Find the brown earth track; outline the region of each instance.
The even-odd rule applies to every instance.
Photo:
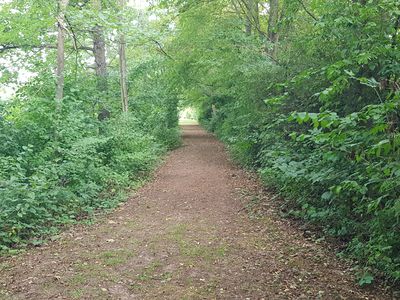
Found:
[[[40,248],[31,249],[27,253],[0,261],[0,299],[218,299],[391,299],[382,288],[363,290],[356,285],[353,274],[348,265],[336,258],[334,254],[321,245],[304,238],[301,231],[279,217],[273,208],[272,199],[261,193],[262,187],[252,176],[231,163],[222,144],[197,126],[185,126],[183,132],[184,145],[170,154],[163,165],[158,169],[153,180],[143,187],[115,211],[92,226],[75,226],[63,234],[60,239]],[[242,208],[258,204],[261,200],[265,209],[262,215],[249,214]]]

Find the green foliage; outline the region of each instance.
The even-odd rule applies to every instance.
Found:
[[[34,243],[35,237],[45,233],[54,232],[54,226],[70,223],[92,214],[95,209],[112,207],[116,204],[114,196],[118,191],[139,181],[153,168],[159,157],[169,146],[166,141],[161,140],[141,129],[143,122],[132,115],[120,115],[102,123],[93,118],[83,109],[85,104],[69,96],[61,115],[54,114],[54,102],[41,98],[35,98],[19,102],[15,101],[3,108],[1,115],[1,134],[5,141],[0,150],[0,244],[3,250],[22,243]]]
[[[0,246],[6,248],[27,243],[39,243],[41,234],[54,231],[55,226],[72,222],[90,214],[96,209],[114,207],[116,191],[133,183],[149,172],[163,152],[178,145],[177,106],[191,105],[197,108],[200,122],[227,144],[234,158],[246,166],[258,170],[266,185],[273,187],[285,197],[284,209],[287,214],[304,220],[346,244],[345,253],[359,261],[360,285],[372,283],[376,271],[394,280],[400,280],[400,82],[400,53],[399,48],[400,12],[397,0],[365,1],[282,0],[277,8],[278,25],[268,29],[270,11],[259,5],[258,18],[250,21],[237,1],[219,0],[206,1],[168,0],[154,1],[153,22],[149,21],[148,14],[139,14],[133,9],[120,10],[114,3],[102,1],[102,9],[96,8],[93,2],[71,1],[67,10],[68,32],[66,44],[65,97],[61,111],[56,110],[53,97],[55,52],[50,50],[56,41],[55,29],[56,1],[11,1],[0,5],[0,54],[5,66],[1,67],[2,82],[18,82],[18,71],[27,69],[37,75],[19,90],[16,99],[1,107],[0,136],[3,142],[0,146]],[[109,46],[118,40],[117,32],[125,32],[128,47],[130,115],[120,115],[118,68],[113,65],[116,47]],[[99,89],[99,79],[88,70],[92,55],[85,52],[90,45],[94,26],[100,26],[106,40],[108,65],[108,89]],[[102,108],[108,110],[112,116],[101,123],[96,116]]]
[[[122,10],[117,3],[106,1],[69,1],[63,26],[65,30],[65,70],[64,97],[60,106],[56,106],[54,97],[55,83],[54,69],[56,62],[58,1],[26,1],[10,0],[0,4],[0,48],[0,88],[16,87],[16,96],[7,103],[0,103],[0,211],[0,250],[32,244],[37,245],[43,240],[42,235],[55,233],[61,225],[75,222],[93,214],[95,210],[112,208],[122,199],[121,195],[126,188],[137,186],[157,164],[161,155],[180,144],[177,109],[178,99],[176,91],[167,85],[168,77],[163,71],[168,64],[155,48],[149,37],[160,30],[150,22],[147,13],[138,11],[130,7]],[[129,82],[130,113],[121,113],[119,66],[114,63],[118,53],[118,42],[121,31],[125,34]],[[107,71],[96,69],[94,48],[103,52],[97,56],[106,56]]]
[[[171,3],[180,11],[180,22],[175,39],[170,47],[177,59],[173,66],[180,76],[174,84],[179,87],[183,96],[198,108],[201,123],[220,137],[228,146],[234,157],[245,165],[258,169],[266,185],[273,187],[285,197],[284,210],[290,215],[302,219],[319,227],[327,235],[335,237],[347,245],[345,252],[358,261],[362,269],[369,270],[360,273],[360,285],[373,282],[371,267],[394,280],[400,279],[400,143],[399,38],[400,12],[396,1],[303,1],[304,7],[297,1],[287,1],[281,3],[281,18],[278,26],[279,42],[276,46],[256,34],[247,35],[244,29],[244,16],[229,13],[233,8],[230,1],[214,1],[203,3]],[[261,20],[261,30],[266,20]]]

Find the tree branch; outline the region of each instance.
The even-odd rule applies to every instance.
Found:
[[[305,5],[301,0],[297,0],[301,5],[307,14],[316,21],[319,21],[317,17],[316,17],[309,11]]]
[[[176,60],[168,54],[164,49],[161,44],[161,43],[154,39],[151,39],[151,41],[152,41],[157,45],[159,50],[166,56],[170,59],[172,60]]]
[[[262,31],[259,22],[256,21],[256,17],[252,15],[249,16],[249,13],[247,12],[248,8],[247,4],[242,0],[239,0],[238,2],[241,12],[239,10],[234,1],[232,0],[232,4],[234,5],[234,8],[239,17],[243,20],[242,16],[239,14],[241,13],[245,16],[254,28],[255,28],[259,35],[263,37],[268,39],[266,32]]]
[[[22,49],[26,48],[33,49],[57,49],[57,46],[55,45],[48,45],[50,44],[44,45],[31,45],[25,44],[23,45],[0,45],[0,53],[6,52],[8,50]],[[79,50],[92,51],[93,53],[93,48],[85,46],[80,46],[75,49],[75,47],[72,48],[75,50]]]

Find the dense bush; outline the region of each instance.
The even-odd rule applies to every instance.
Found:
[[[228,146],[234,158],[249,167],[258,169],[266,185],[277,189],[285,199],[286,209],[290,215],[301,218],[321,227],[326,235],[337,237],[348,244],[346,252],[355,258],[364,266],[373,266],[381,270],[394,279],[400,278],[400,187],[400,136],[397,129],[400,107],[399,92],[394,97],[384,103],[367,105],[357,112],[342,116],[332,111],[325,111],[318,113],[294,112],[285,114],[275,108],[261,113],[255,109],[251,112],[248,106],[224,106],[203,124],[210,129],[215,131]],[[367,270],[362,278],[370,278]]]
[[[69,96],[60,115],[56,112],[53,101],[43,98],[32,98],[22,101],[14,101],[2,108],[0,120],[0,132],[3,142],[0,148],[0,247],[3,249],[28,243],[39,243],[43,234],[55,232],[58,226],[70,223],[92,214],[96,209],[114,207],[120,199],[117,194],[125,188],[137,184],[154,167],[163,152],[177,143],[176,124],[166,128],[163,133],[159,127],[156,137],[150,128],[156,128],[156,120],[152,120],[153,124],[137,118],[132,114],[119,114],[107,120],[100,122],[85,110],[85,103]]]

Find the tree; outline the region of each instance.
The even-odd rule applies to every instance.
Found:
[[[65,58],[65,42],[66,22],[65,15],[69,0],[59,0],[58,5],[58,9],[57,26],[58,30],[57,41],[57,65],[56,78],[57,82],[56,87],[56,97],[55,97],[57,104],[57,108],[59,109],[61,108],[62,100],[64,96],[64,80]]]
[[[262,38],[263,36],[260,25],[259,10],[259,0],[232,0],[233,7],[240,18],[244,19],[245,25],[245,31],[247,35],[251,35],[253,33],[258,33]]]
[[[106,51],[106,47],[103,27],[97,24],[92,28],[93,36],[93,48],[95,63],[95,70],[97,78],[97,86],[99,91],[103,92],[107,91],[108,82],[107,77],[107,70]],[[102,10],[102,4],[101,0],[93,0],[93,6],[96,13],[100,14]]]
[[[276,58],[277,54],[277,45],[279,38],[278,30],[277,26],[279,21],[279,0],[271,0],[269,1],[268,22],[268,28],[267,35],[269,44],[270,43],[272,43],[272,50],[270,50],[271,54],[273,58]]]
[[[126,45],[125,36],[122,30],[121,30],[119,38],[119,55],[120,77],[121,98],[122,102],[122,111],[126,113],[127,111],[128,113],[128,96],[127,75],[126,53]],[[124,0],[119,0],[120,7],[123,12],[125,10],[124,9],[126,5],[126,1]]]

